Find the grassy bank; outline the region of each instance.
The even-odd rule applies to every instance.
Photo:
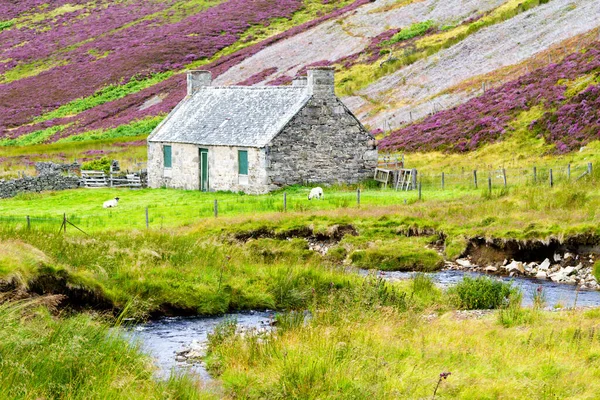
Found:
[[[0,390],[3,399],[116,399],[120,398],[135,399],[199,399],[218,398],[200,390],[200,384],[187,377],[174,377],[167,381],[156,381],[153,376],[153,368],[150,358],[138,352],[137,347],[127,342],[99,319],[83,314],[58,318],[52,316],[47,309],[56,304],[57,298],[46,297],[35,300],[0,304],[0,362],[2,366],[0,376]]]
[[[597,332],[598,312],[594,310],[554,313],[514,308],[513,314],[522,316],[515,323],[507,324],[506,311],[482,313],[452,311],[445,308],[443,296],[424,284],[406,283],[404,289],[407,301],[401,304],[385,302],[362,293],[350,299],[344,294],[332,293],[329,307],[313,307],[310,321],[290,317],[282,318],[282,327],[274,334],[238,335],[231,333],[211,343],[209,365],[220,377],[231,398],[295,398],[300,399],[335,398],[375,398],[379,399],[416,398],[431,398],[438,383],[437,398],[483,399],[502,398],[506,399],[595,398],[600,387],[597,379],[600,370],[596,361],[600,348]],[[440,379],[440,373],[451,372],[447,379]]]

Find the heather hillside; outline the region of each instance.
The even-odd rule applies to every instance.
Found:
[[[430,115],[422,121],[392,132],[381,141],[380,148],[387,150],[428,151],[435,150],[458,152],[472,151],[484,144],[496,142],[511,136],[516,122],[525,119],[528,123],[523,132],[532,136],[543,137],[546,143],[553,144],[555,153],[564,153],[579,149],[591,141],[600,139],[600,42],[595,42],[584,51],[571,54],[561,62],[538,69],[456,107]]]
[[[93,158],[112,153],[122,159],[125,152],[134,162],[144,158],[144,138],[185,95],[185,71],[189,69],[211,69],[217,84],[269,85],[287,84],[311,65],[333,65],[337,71],[337,92],[369,128],[395,132],[382,143],[387,150],[469,150],[502,137],[507,123],[532,106],[556,113],[539,119],[531,129],[557,147],[560,152],[569,151],[594,136],[589,123],[568,132],[564,121],[590,111],[577,111],[595,98],[593,92],[579,93],[590,85],[577,81],[578,92],[563,99],[546,79],[537,91],[554,93],[546,101],[536,100],[521,108],[500,109],[490,98],[522,79],[535,87],[538,68],[557,68],[565,58],[579,64],[559,79],[577,79],[581,69],[586,77],[593,69],[592,64],[585,66],[576,53],[595,49],[600,21],[600,10],[594,0],[445,0],[333,0],[165,0],[137,1],[29,0],[0,4],[0,156],[6,170],[42,159]],[[482,124],[469,125],[472,131],[462,129],[473,120],[464,117],[467,111],[449,111],[455,120],[461,118],[461,133],[455,124],[446,134],[443,125],[430,132],[434,119],[407,128],[406,124],[472,99]],[[490,90],[482,97],[482,83]],[[441,142],[434,135],[445,135]],[[419,127],[427,130],[423,137]]]

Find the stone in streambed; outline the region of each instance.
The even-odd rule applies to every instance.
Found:
[[[467,268],[472,268],[473,266],[469,260],[467,259],[458,259],[457,258],[456,263],[462,267]]]
[[[546,279],[548,277],[546,272],[544,271],[539,271],[539,269],[536,275],[536,278],[539,279]]]
[[[538,266],[538,270],[545,271],[547,271],[549,268],[551,264],[549,259],[547,258]]]
[[[489,273],[494,273],[498,271],[498,268],[497,268],[493,266],[487,266],[484,270]]]
[[[513,260],[512,262],[504,267],[507,271],[511,272],[515,272],[524,273],[525,271],[522,262],[518,262]]]

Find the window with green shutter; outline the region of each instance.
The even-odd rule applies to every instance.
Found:
[[[167,168],[171,168],[172,166],[172,150],[170,145],[165,145],[164,147],[163,145],[164,163],[164,167]]]
[[[248,175],[248,152],[245,150],[238,150],[238,171],[239,175]]]

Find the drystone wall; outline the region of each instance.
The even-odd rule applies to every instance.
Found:
[[[62,190],[71,189],[79,187],[79,177],[75,176],[67,176],[59,174],[47,174],[31,177],[26,177],[18,179],[4,180],[0,180],[0,198],[6,198],[13,197],[22,192],[40,192],[46,190]]]
[[[39,176],[26,176],[18,179],[0,180],[0,198],[6,198],[13,197],[22,192],[40,192],[46,190],[62,190],[71,189],[79,187],[80,178],[73,174],[79,171],[80,167],[79,163],[67,164],[58,164],[50,162],[42,162],[34,164]],[[68,172],[68,175],[63,174]]]
[[[76,162],[69,164],[61,164],[50,162],[35,162],[35,168],[38,175],[51,175],[63,173],[75,173],[79,174],[81,169],[81,165]]]

